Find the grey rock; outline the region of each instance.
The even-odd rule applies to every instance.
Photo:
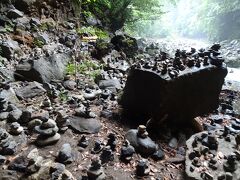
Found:
[[[19,178],[19,177],[16,171],[3,169],[1,170],[0,171],[0,176],[2,180],[18,180]]]
[[[126,140],[124,143],[122,148],[121,149],[120,160],[125,161],[123,162],[128,162],[132,160],[132,157],[135,152],[135,151],[134,147],[130,145],[129,141]]]
[[[10,112],[9,111],[8,119],[9,121],[14,122],[18,122],[19,121],[22,114],[22,111],[19,109],[17,108],[15,109]]]
[[[33,18],[35,17],[31,18],[30,22],[31,26],[37,26],[41,25],[41,23],[39,19],[37,18]]]
[[[0,67],[0,79],[4,81],[10,81],[10,82],[14,81],[14,72],[13,71],[3,67]]]
[[[28,124],[28,130],[32,131],[30,130],[32,130],[37,126],[41,125],[42,123],[43,122],[39,119],[35,119],[31,120]]]
[[[73,156],[72,149],[70,144],[66,143],[67,144],[63,144],[60,151],[58,155],[58,159],[57,157],[58,162],[65,164],[69,164],[73,162]]]
[[[54,163],[50,168],[51,175],[51,179],[56,179],[60,178],[63,173],[65,169],[65,165],[60,163]]]
[[[17,144],[16,143],[13,139],[11,135],[4,129],[0,128],[0,153],[3,155],[11,155],[15,153]]]
[[[20,172],[25,172],[26,170],[26,168],[28,164],[27,158],[24,157],[24,156],[20,156],[18,157],[11,162],[8,167],[9,170],[12,170]]]
[[[40,96],[44,94],[47,91],[43,88],[42,84],[41,84],[37,82],[29,82],[28,85],[22,87],[17,89],[16,92],[17,96],[21,98],[22,99],[32,98],[36,96]]]
[[[131,129],[126,133],[125,137],[130,143],[134,148],[134,149],[142,155],[145,156],[149,156],[155,153],[158,147],[149,137],[144,138],[138,137],[138,130],[134,129]]]
[[[173,137],[170,141],[168,145],[172,148],[177,148],[178,144],[178,140],[177,139]]]
[[[117,92],[116,91],[121,89],[121,85],[118,79],[110,79],[106,80],[103,80],[99,81],[99,87],[102,89],[109,89],[113,92]]]
[[[55,144],[58,140],[59,142],[60,136],[61,138],[60,134],[57,133],[53,136],[48,137],[42,136],[38,136],[38,138],[36,140],[36,145],[41,146],[46,146]]]
[[[156,160],[160,160],[164,159],[165,155],[164,151],[161,149],[161,148],[157,150],[151,157],[155,160],[158,161]]]
[[[47,33],[43,32],[44,33],[38,33],[35,38],[35,39],[44,43],[44,44],[48,44],[50,41],[49,37]]]
[[[97,133],[99,132],[102,126],[101,125],[100,121],[96,119],[90,118],[92,119],[87,119],[75,116],[73,116],[69,118],[69,127],[73,129],[76,133],[88,133],[92,134]]]
[[[98,24],[99,22],[100,21],[96,18],[92,16],[90,16],[86,18],[87,23],[92,26],[94,26]]]
[[[215,130],[207,133],[206,131],[200,133],[194,134],[191,138],[187,140],[186,144],[187,146],[185,165],[185,171],[188,179],[203,179],[199,170],[204,167],[204,164],[208,163],[209,167],[210,167],[207,172],[212,175],[215,179],[219,179],[226,178],[226,172],[232,172],[233,179],[240,179],[240,163],[236,159],[236,155],[238,154],[235,149],[236,145],[236,141],[234,135],[229,135],[229,141],[226,141],[223,136],[226,136],[222,130]],[[206,142],[207,137],[209,142],[211,140],[209,151],[204,150]],[[212,141],[217,141],[218,145],[217,149],[215,148],[211,148],[215,143]],[[199,157],[206,156],[206,155],[210,157],[207,159],[202,159]],[[192,172],[191,168],[194,164],[195,168]],[[214,158],[214,154],[217,154],[217,158]],[[198,160],[197,165],[195,160]]]
[[[10,127],[10,134],[14,135],[18,135],[22,133],[23,132],[23,128],[19,123],[15,122],[11,124]]]
[[[77,85],[75,81],[69,80],[65,81],[64,80],[63,85],[64,87],[69,90],[74,90],[76,86]]]
[[[68,54],[53,54],[52,56],[48,57],[41,57],[38,59],[31,62],[21,62],[21,63],[17,65],[15,73],[15,78],[21,80],[36,81],[42,83],[48,83],[54,80],[61,80],[64,78],[65,70],[67,63],[70,58]]]
[[[23,17],[24,13],[16,9],[10,9],[7,14],[7,17],[11,19],[15,19],[21,17]]]
[[[21,50],[17,41],[14,41],[10,39],[9,39],[5,41],[0,41],[0,46],[2,50],[2,56],[8,59],[10,59],[14,54],[16,52]]]
[[[125,34],[122,34],[120,33],[116,35],[111,39],[111,43],[115,46],[115,49],[119,51],[123,51],[128,57],[133,57],[136,53],[138,50],[137,40],[136,39]]]
[[[14,89],[10,87],[7,89],[3,89],[0,93],[0,98],[4,98],[5,100],[6,101],[11,102],[13,104],[17,104],[19,103],[19,99],[18,99],[14,90],[12,90]]]
[[[0,121],[7,120],[9,113],[10,112],[4,112],[0,113]]]

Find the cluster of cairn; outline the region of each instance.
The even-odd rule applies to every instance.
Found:
[[[195,135],[190,138],[187,142],[188,150],[186,154],[186,170],[187,176],[193,179],[206,179],[229,180],[240,179],[240,151],[239,147],[240,141],[239,134],[233,134],[228,131],[228,127],[224,129],[207,132],[202,132]]]
[[[181,50],[177,49],[176,53],[174,58],[170,58],[167,53],[163,52],[159,53],[155,58],[137,59],[135,64],[131,67],[134,69],[143,69],[148,70],[152,72],[154,72],[164,77],[165,78],[169,77],[171,78],[175,78],[179,76],[182,72],[188,68],[201,68],[206,67],[210,65],[214,65],[218,67],[222,66],[224,59],[220,56],[220,52],[219,51],[221,47],[220,44],[214,44],[209,50],[201,49],[198,52],[195,48],[191,48],[191,49],[190,53],[185,50]]]

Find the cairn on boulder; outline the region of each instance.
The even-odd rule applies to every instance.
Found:
[[[147,134],[146,127],[143,125],[141,125],[137,128],[139,129],[132,129],[127,132],[125,136],[125,137],[130,143],[134,148],[136,151],[137,152],[144,156],[149,156],[153,154],[157,151],[158,147],[157,144],[155,144],[149,136],[148,138],[148,132]]]
[[[190,121],[196,117],[213,111],[218,108],[219,102],[219,96],[227,71],[226,65],[223,63],[223,59],[219,55],[219,45],[217,49],[214,45],[212,48],[207,51],[202,52],[202,51],[197,52],[193,50],[189,53],[178,50],[173,59],[168,59],[166,55],[159,55],[159,57],[145,60],[141,59],[131,67],[120,103],[123,109],[123,115],[128,119],[135,119],[137,124],[143,123],[144,124],[150,119],[148,126],[155,127],[168,120],[176,123],[183,124]]]

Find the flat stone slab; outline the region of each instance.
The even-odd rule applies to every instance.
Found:
[[[16,92],[17,96],[23,99],[30,98],[32,98],[36,96],[40,96],[44,94],[47,91],[43,88],[42,84],[41,84],[37,82],[28,82],[30,83],[26,86],[16,89]]]
[[[68,123],[69,127],[75,131],[77,133],[83,133],[94,134],[99,132],[102,126],[99,120],[92,118],[87,119],[85,118],[74,116],[73,116],[69,118],[69,122]]]

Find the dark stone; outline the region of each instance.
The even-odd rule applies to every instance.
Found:
[[[91,152],[92,154],[96,154],[102,151],[103,147],[101,146],[104,145],[100,142],[102,141],[96,140],[94,144],[94,146]]]
[[[75,131],[77,133],[88,133],[92,134],[97,133],[99,132],[101,128],[101,124],[99,120],[91,118],[92,119],[87,119],[75,116],[71,116],[70,118],[69,116],[69,127]]]
[[[22,156],[18,157],[11,162],[8,167],[9,170],[12,170],[20,172],[25,172],[26,168],[28,164],[27,158]]]
[[[83,147],[81,148],[86,148],[89,144],[88,139],[83,135],[80,140],[78,144],[78,146]]]
[[[148,161],[144,159],[143,159],[139,160],[139,161],[136,167],[136,175],[140,177],[141,177],[145,176],[149,174],[149,168]]]
[[[212,115],[208,118],[211,120],[215,123],[220,124],[223,122],[223,116],[219,115]]]
[[[16,0],[18,1],[14,1],[14,6],[18,9],[25,12],[29,12],[31,10],[32,4],[33,6],[36,1],[37,0],[35,0]]]
[[[47,83],[54,80],[62,80],[64,77],[65,69],[67,65],[67,63],[70,58],[67,54],[54,54],[54,55],[47,57],[40,57],[39,59],[35,60],[29,60],[28,62],[24,61],[18,64],[16,68],[15,74],[15,78],[18,80],[36,81],[42,83]]]
[[[104,57],[106,55],[110,53],[113,47],[113,45],[107,41],[106,40],[98,39],[96,42],[95,49],[96,50],[92,52],[92,56],[98,59],[100,59]]]
[[[19,121],[22,114],[22,111],[19,109],[17,108],[13,110],[9,113],[8,118],[8,120],[11,122],[18,122]]]
[[[134,147],[130,145],[129,141],[125,141],[125,142],[122,147],[121,149],[120,160],[124,161],[125,162],[130,162],[132,159],[132,157],[135,152],[135,151]]]
[[[7,17],[11,19],[15,19],[23,16],[24,15],[23,12],[20,11],[16,9],[10,9],[7,14]]]
[[[117,143],[115,134],[111,133],[108,135],[108,139],[107,146],[110,146],[111,150],[114,151],[115,151],[116,145]]]
[[[102,152],[100,156],[100,161],[101,159],[102,164],[108,163],[109,161],[113,161],[114,159],[114,155],[110,147],[108,146],[104,148],[103,148]]]
[[[13,57],[14,53],[21,50],[17,41],[14,41],[10,39],[5,41],[0,41],[0,47],[2,50],[2,57],[4,57],[8,59],[11,59]]]
[[[59,153],[58,156],[57,160],[61,163],[65,164],[69,164],[73,162],[73,156],[72,149],[70,145],[71,144],[65,143],[67,144],[63,144]]]
[[[163,160],[165,156],[165,155],[164,151],[161,149],[159,149],[151,156],[154,160],[158,161],[159,160]]]
[[[60,163],[54,163],[50,168],[49,170],[51,175],[51,179],[59,179],[63,173],[65,169],[65,165]]]
[[[0,156],[0,166],[4,164],[6,160],[6,157],[1,155]]]
[[[210,66],[206,67],[202,67],[194,71],[182,71],[178,77],[173,79],[164,77],[154,72],[144,69],[139,69],[131,68],[120,102],[123,108],[123,115],[133,119],[138,119],[138,123],[144,123],[151,118],[156,122],[160,121],[165,115],[168,115],[168,119],[174,120],[177,122],[185,122],[194,118],[195,117],[211,112],[217,108],[219,104],[219,96],[225,77],[227,74],[227,69],[225,66],[221,67]]]

